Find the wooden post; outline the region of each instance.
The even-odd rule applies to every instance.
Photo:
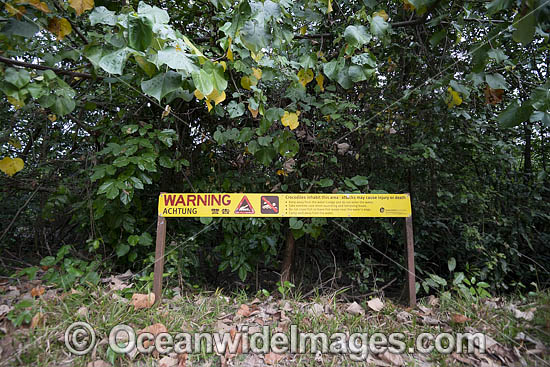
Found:
[[[405,218],[406,239],[407,259],[408,286],[409,294],[409,302],[411,307],[415,307],[416,305],[415,267],[414,250],[413,227],[412,220],[412,215]]]
[[[155,304],[161,302],[162,292],[163,273],[164,263],[165,243],[166,237],[166,218],[158,216],[157,223],[156,248],[155,252],[154,275],[154,281],[153,285],[155,297]]]

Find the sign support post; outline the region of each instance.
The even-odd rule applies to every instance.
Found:
[[[155,303],[159,303],[161,301],[164,263],[165,243],[166,239],[166,224],[167,218],[163,217],[159,215],[157,221],[156,249],[155,250],[154,277],[153,287],[155,298]]]
[[[413,226],[412,221],[412,215],[405,218],[406,241],[407,263],[408,282],[409,298],[409,303],[411,307],[415,307],[416,305],[415,265],[414,252]]]

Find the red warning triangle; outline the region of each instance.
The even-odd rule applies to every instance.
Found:
[[[234,214],[254,214],[255,212],[250,202],[246,196],[245,194],[235,210]]]

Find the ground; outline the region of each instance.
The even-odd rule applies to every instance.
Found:
[[[397,304],[379,294],[357,303],[347,301],[345,291],[303,299],[297,290],[290,288],[270,294],[266,291],[254,296],[246,293],[226,294],[222,289],[211,292],[169,289],[160,303],[151,307],[151,298],[146,294],[140,297],[130,273],[104,278],[100,286],[62,290],[44,284],[39,280],[28,281],[9,279],[0,282],[0,366],[82,366],[93,367],[118,366],[308,366],[312,365],[335,366],[367,365],[372,366],[550,366],[550,293],[543,291],[524,297],[491,298],[466,300],[456,295],[421,299],[415,309]],[[238,330],[244,333],[248,328],[248,335],[263,331],[263,326],[268,326],[270,335],[280,332],[290,336],[294,324],[300,333],[327,333],[329,338],[339,331],[347,344],[355,332],[367,333],[369,343],[373,334],[401,332],[404,336],[405,353],[393,354],[388,351],[369,352],[363,362],[355,362],[350,354],[311,352],[311,344],[305,343],[305,353],[244,352],[243,340],[235,344],[235,350],[208,351],[205,344],[191,353],[141,354],[134,350],[125,355],[116,354],[109,346],[108,340],[111,329],[120,323],[130,326],[138,333],[149,332],[155,335],[163,331],[174,333],[228,333],[235,341]],[[424,333],[433,334],[448,333],[454,338],[465,332],[486,334],[486,352],[482,354],[476,341],[473,353],[441,353],[437,351],[421,353],[415,348],[415,336]],[[65,344],[65,330],[76,321],[89,323],[96,335],[96,345],[85,356],[71,354]],[[125,345],[127,338],[119,334],[117,341]]]

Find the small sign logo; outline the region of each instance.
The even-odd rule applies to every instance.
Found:
[[[264,214],[278,214],[279,212],[279,197],[277,196],[261,196],[261,213]]]
[[[254,214],[255,212],[250,202],[246,196],[246,194],[239,203],[234,213],[237,214]]]

